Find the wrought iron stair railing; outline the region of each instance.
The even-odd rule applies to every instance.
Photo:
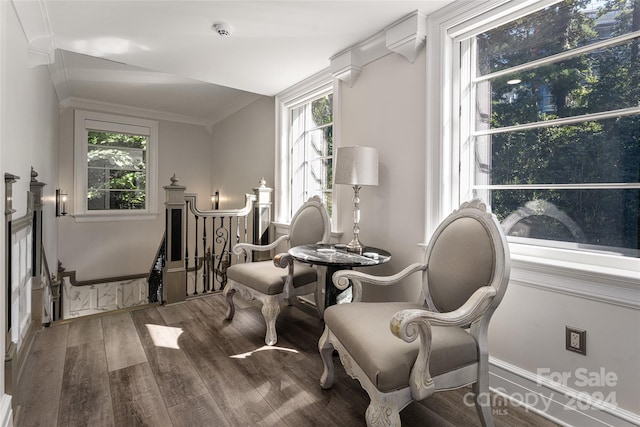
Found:
[[[214,293],[223,290],[227,282],[226,268],[234,264],[247,261],[231,251],[237,243],[256,243],[268,238],[268,225],[270,221],[270,188],[266,187],[264,179],[260,180],[259,186],[253,189],[255,194],[245,194],[245,206],[238,209],[200,209],[197,194],[185,193],[186,187],[179,185],[177,177],[173,176],[170,185],[164,187],[166,194],[166,220],[165,234],[149,274],[149,302],[174,303],[193,296]]]

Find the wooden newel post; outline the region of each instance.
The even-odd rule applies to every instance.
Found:
[[[163,187],[166,193],[166,201],[165,228],[166,232],[165,245],[166,260],[163,269],[163,299],[165,303],[170,304],[186,300],[186,271],[184,263],[185,249],[185,217],[186,216],[184,194],[187,187],[178,185],[178,179],[174,174],[171,179],[171,184]]]
[[[32,230],[33,242],[32,277],[33,275],[32,288],[32,320],[34,324],[41,325],[43,321],[44,306],[43,301],[42,264],[42,252],[43,208],[43,192],[45,184],[37,180],[38,173],[31,168],[31,173],[30,190],[33,200],[33,226]]]

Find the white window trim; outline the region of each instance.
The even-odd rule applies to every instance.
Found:
[[[78,222],[120,221],[129,220],[146,220],[155,219],[158,214],[157,179],[158,157],[158,122],[149,120],[90,111],[75,110],[74,137],[74,211],[71,215]],[[137,133],[149,135],[147,150],[147,166],[146,209],[142,210],[130,211],[115,210],[89,211],[86,204],[87,194],[87,177],[88,173],[87,162],[87,141],[88,133],[87,126],[88,122],[102,122],[100,129],[118,131],[125,129]]]
[[[291,197],[290,190],[291,172],[289,166],[289,109],[313,98],[324,92],[333,92],[333,125],[334,129],[333,136],[334,151],[337,146],[337,134],[336,129],[339,118],[337,96],[339,86],[327,68],[278,94],[275,99],[276,118],[275,179],[274,190],[275,194],[274,213],[274,223],[282,225],[290,224],[291,216]],[[336,203],[337,197],[336,190],[334,187],[333,205],[334,213],[336,210]],[[332,226],[335,230],[335,222],[337,215],[333,215]]]
[[[548,0],[519,2],[506,0],[499,2],[476,2],[458,1],[428,17],[427,52],[427,88],[426,125],[427,129],[426,154],[426,193],[425,220],[427,241],[441,220],[458,206],[466,195],[461,181],[469,176],[462,173],[461,160],[467,156],[460,152],[458,129],[460,112],[464,113],[464,106],[460,105],[457,85],[453,84],[460,76],[460,54],[458,42],[480,30],[495,26],[494,18],[504,22],[510,20],[517,14],[524,15],[557,2],[557,0]],[[540,271],[545,270],[560,280],[553,283],[549,281],[547,286],[556,290],[560,289],[576,295],[585,296],[584,292],[571,287],[570,282],[580,281],[598,287],[600,294],[592,297],[598,300],[609,301],[621,299],[635,305],[629,291],[637,292],[640,287],[640,259],[635,258],[528,245],[510,241],[509,245],[514,267],[522,272],[515,275],[526,281],[534,278]]]

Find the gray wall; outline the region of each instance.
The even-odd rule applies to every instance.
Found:
[[[158,150],[158,214],[155,219],[147,220],[89,222],[75,222],[71,208],[68,216],[59,219],[60,234],[59,247],[59,259],[67,270],[76,270],[78,280],[86,280],[145,273],[149,271],[164,231],[164,209],[165,193],[162,187],[170,184],[170,178],[174,174],[180,179],[179,184],[186,186],[189,193],[197,193],[201,207],[205,209],[210,209],[210,176],[211,136],[203,126],[167,121],[159,121]],[[74,109],[68,108],[60,114],[60,185],[72,196],[74,189],[73,147],[73,135]]]
[[[267,180],[267,185],[273,188],[274,182],[275,147],[274,143],[275,135],[275,115],[274,98],[265,96],[215,125],[212,132],[211,175],[211,189],[219,189],[221,197],[220,204],[220,209],[232,209],[244,206],[244,195],[248,193],[253,194],[252,188],[257,187],[259,180],[263,177]]]
[[[421,261],[423,252],[416,244],[424,241],[424,156],[426,91],[424,50],[412,64],[398,54],[390,54],[364,67],[361,73],[351,88],[342,82],[340,87],[341,128],[337,130],[341,146],[361,145],[377,147],[379,158],[379,185],[375,187],[364,187],[361,191],[361,204],[360,239],[367,245],[382,248],[392,253],[391,263],[365,271],[377,274],[393,274],[411,263]],[[352,238],[353,190],[348,186],[338,185],[339,194],[338,221],[345,243]],[[372,300],[386,299],[417,300],[419,287],[415,277],[412,285],[398,286],[391,290],[383,290],[378,287],[365,290],[365,299]]]

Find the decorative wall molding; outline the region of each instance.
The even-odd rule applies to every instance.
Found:
[[[93,284],[85,286],[73,286],[68,276],[63,283],[64,290],[63,291],[64,299],[63,306],[63,319],[67,319],[132,307],[148,304],[148,285],[146,277],[142,278]]]
[[[55,62],[55,49],[52,35],[48,35],[44,36],[41,36],[29,41],[28,54],[28,64],[29,68],[34,68],[41,65],[49,65]]]
[[[640,416],[620,408],[604,401],[595,399],[587,394],[542,377],[496,358],[490,357],[490,387],[492,391],[508,400],[514,406],[523,407],[561,425],[569,425],[585,427],[603,427],[607,426],[630,427],[640,425]],[[508,403],[506,407],[494,407],[494,411],[508,410]]]
[[[330,71],[333,77],[345,82],[350,87],[351,87],[359,75],[362,69],[362,62],[358,50],[350,49],[335,56],[330,59]]]
[[[44,0],[39,0],[35,1],[14,1],[12,2],[28,43],[28,67],[33,68],[42,65],[48,65],[54,63],[56,46],[54,36],[51,30],[46,7]]]
[[[611,272],[605,269],[598,269],[584,270],[584,268],[571,268],[570,263],[550,262],[550,260],[512,254],[512,264],[511,281],[520,285],[547,290],[553,292],[640,310],[640,281],[637,275],[622,275],[620,270],[611,269]]]
[[[427,20],[425,15],[417,11],[387,28],[385,32],[386,47],[390,50],[403,56],[413,63],[418,53],[423,47],[425,43]]]
[[[157,120],[171,121],[202,126],[211,134],[214,123],[208,120],[195,118],[194,117],[182,115],[149,109],[91,100],[82,98],[68,97],[60,101],[60,110],[61,112],[69,108],[75,108],[94,111],[138,117]]]
[[[71,92],[66,69],[62,52],[56,48],[53,62],[48,65],[49,71],[56,94],[59,102],[67,99],[71,97]]]
[[[351,87],[358,77],[364,66],[391,53],[398,53],[413,63],[420,50],[424,48],[427,26],[427,17],[420,12],[416,11],[397,21],[376,34],[361,42],[342,51],[330,58],[330,71],[334,78],[341,80]]]

